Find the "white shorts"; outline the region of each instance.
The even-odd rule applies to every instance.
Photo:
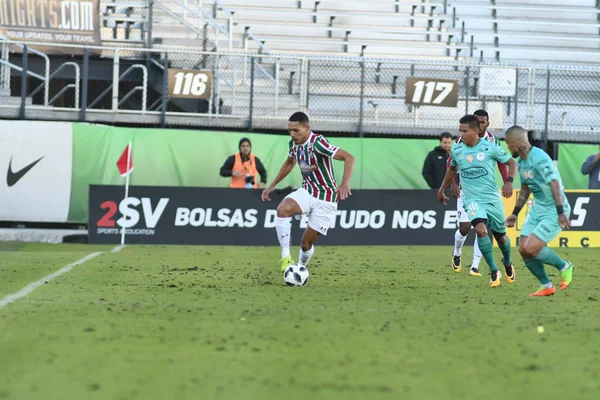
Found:
[[[457,200],[457,211],[458,221],[459,223],[470,222],[468,216],[467,212],[464,209],[463,202],[462,198],[463,194],[461,190],[460,195],[460,196]]]
[[[303,215],[308,215],[308,225],[313,229],[321,234],[326,235],[329,228],[335,217],[335,214],[337,210],[337,202],[327,202],[316,198],[309,194],[304,188],[300,188],[285,197],[295,200],[301,208]]]

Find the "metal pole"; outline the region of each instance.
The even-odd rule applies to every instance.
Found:
[[[305,104],[306,110],[307,110],[309,106],[310,92],[309,88],[310,82],[310,60],[309,58],[306,62],[306,83],[305,100],[306,98]]]
[[[167,100],[168,84],[168,53],[166,53],[163,62],[163,71],[162,94],[162,105],[160,123],[163,128],[165,127],[166,121]]]
[[[548,68],[547,72],[546,89],[546,103],[545,122],[545,126],[543,139],[544,147],[543,146],[544,151],[547,151],[548,134],[549,116],[549,111],[550,89],[550,71]]]
[[[86,120],[86,116],[88,91],[89,69],[89,51],[87,47],[84,49],[83,60],[83,64],[82,68],[83,72],[82,80],[82,94],[80,104],[81,110],[80,117],[80,121],[84,122]]]
[[[24,44],[23,49],[22,57],[21,86],[21,102],[19,114],[19,119],[25,119],[25,111],[27,95],[27,87],[28,87],[27,83],[28,77],[27,78],[28,66],[28,46]],[[44,84],[48,85],[48,81]]]
[[[361,63],[361,79],[360,100],[359,123],[359,137],[363,137],[364,104],[365,77],[365,66],[364,57]]]
[[[469,114],[468,109],[469,111],[469,94],[470,88],[469,83],[470,71],[470,67],[466,67],[465,86],[465,114]]]
[[[514,109],[514,124],[512,125],[517,125],[518,104],[519,94],[519,69],[517,69],[516,72],[516,77],[515,84],[516,88],[515,88]]]
[[[147,45],[146,43],[147,48],[152,48],[152,44],[153,38],[152,40],[153,22],[153,8],[154,2],[153,0],[149,0],[148,12],[147,19]]]
[[[250,97],[249,112],[248,129],[252,131],[253,123],[253,113],[254,101],[255,69],[255,58],[251,56],[251,64],[250,87]]]

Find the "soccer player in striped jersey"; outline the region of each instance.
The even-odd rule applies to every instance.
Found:
[[[299,256],[299,264],[306,267],[314,252],[314,243],[320,235],[326,235],[329,228],[336,214],[338,201],[346,199],[351,194],[349,183],[354,169],[355,159],[351,154],[331,144],[321,135],[311,131],[308,116],[302,112],[296,112],[289,118],[288,129],[291,139],[289,143],[289,153],[278,174],[269,186],[262,192],[261,197],[263,201],[270,201],[269,194],[275,189],[276,185],[290,173],[296,164],[299,165],[303,180],[302,187],[286,196],[277,207],[276,231],[281,248],[281,258],[280,263],[282,271],[294,263],[290,253],[291,229],[291,216],[308,215],[308,226],[303,234]],[[344,162],[344,170],[341,183],[337,185],[333,168],[333,160],[339,160]]]
[[[455,241],[451,266],[455,272],[461,272],[462,268],[462,263],[461,259],[463,246],[471,227],[468,216],[463,206],[463,194],[458,182],[452,182],[451,187],[452,194],[457,198],[457,212],[459,223],[459,227],[455,233]],[[486,130],[489,126],[489,114],[484,110],[480,109],[473,113],[477,118],[479,122],[479,137],[497,145],[501,144],[496,136]],[[479,248],[477,240],[477,236],[475,236],[473,261],[470,268],[469,273],[472,276],[482,276],[478,269],[482,256],[482,254]],[[501,174],[504,184],[502,190],[502,194],[506,197],[512,197],[512,183],[507,183],[508,174],[506,165],[498,162],[497,166]],[[458,136],[455,144],[462,143],[462,136]],[[450,156],[447,162],[447,168],[450,166],[451,158]]]

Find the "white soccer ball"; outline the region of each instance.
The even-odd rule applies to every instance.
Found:
[[[284,272],[283,276],[285,281],[288,286],[303,286],[307,284],[309,280],[309,272],[307,268],[298,264],[293,264],[288,267]]]

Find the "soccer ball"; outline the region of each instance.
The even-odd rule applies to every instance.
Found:
[[[283,276],[285,281],[288,286],[303,286],[307,284],[309,280],[309,272],[307,268],[298,264],[293,264],[288,267],[284,272]]]

